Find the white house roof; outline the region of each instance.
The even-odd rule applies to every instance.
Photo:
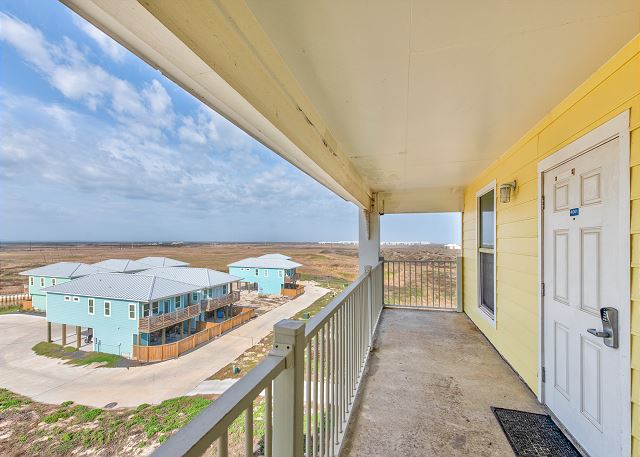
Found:
[[[292,258],[291,257],[278,253],[270,253],[258,257],[260,258],[264,258],[279,259],[289,260]]]
[[[185,262],[178,260],[170,258],[164,257],[146,257],[136,260],[139,262],[144,263],[150,265],[154,267],[175,267],[188,266],[189,264]]]
[[[229,283],[241,280],[241,278],[225,273],[210,269],[204,268],[180,267],[165,267],[161,268],[153,268],[137,274],[150,275],[182,282],[195,285],[199,287],[212,287]]]
[[[303,266],[302,265],[293,261],[286,259],[263,257],[258,257],[256,258],[252,257],[237,261],[227,265],[231,267],[265,268],[272,269],[291,269]]]
[[[198,286],[164,278],[149,275],[118,273],[100,273],[86,276],[61,284],[41,289],[47,293],[64,294],[146,302],[191,292],[200,288]]]
[[[103,261],[95,263],[92,265],[100,267],[113,272],[120,272],[129,273],[142,271],[151,268],[150,264],[128,259],[108,259]]]
[[[75,262],[59,262],[24,271],[19,273],[20,275],[31,276],[40,276],[60,278],[75,278],[93,274],[107,272],[108,270],[95,265]]]

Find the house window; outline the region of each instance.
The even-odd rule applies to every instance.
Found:
[[[159,303],[158,301],[154,301],[152,304],[152,312],[155,316],[156,315],[159,313]]]
[[[73,297],[73,302],[79,302],[80,300],[80,298],[78,297]]]
[[[495,241],[496,229],[495,206],[495,182],[480,191],[477,195],[478,221],[477,237],[478,251],[478,301],[480,308],[488,314],[493,319],[495,319]]]
[[[134,303],[129,303],[128,305],[128,309],[129,319],[134,320],[136,319],[136,304]]]
[[[170,300],[165,300],[164,303],[163,313],[168,313],[170,309]]]
[[[52,278],[52,285],[55,286],[56,284],[56,278]]]
[[[181,304],[181,296],[176,296],[175,299],[175,306],[176,308],[180,308]]]
[[[104,304],[104,316],[109,317],[111,316],[111,302],[109,301],[105,301]]]
[[[42,277],[40,279],[40,286],[43,287],[45,286],[45,279],[46,278]]]
[[[29,277],[29,283],[32,287],[34,284],[34,277]]]
[[[95,314],[95,305],[94,300],[93,298],[89,298],[88,301],[88,314],[93,315]]]
[[[143,317],[149,317],[150,307],[149,303],[144,303],[142,308],[143,310]]]
[[[64,296],[64,301],[71,301],[71,297],[69,296]]]
[[[263,273],[264,275],[264,277],[268,277],[268,270],[265,269]]]
[[[193,301],[197,301],[198,297],[198,293],[196,292],[192,292],[192,299]]]
[[[257,269],[255,269],[255,276],[258,276],[259,274],[259,270]]]
[[[281,279],[284,275],[284,271],[283,270],[280,270],[278,271],[278,275]]]
[[[223,285],[222,290],[223,295],[226,295],[227,293],[227,285]]]

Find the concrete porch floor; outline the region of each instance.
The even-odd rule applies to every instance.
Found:
[[[490,407],[495,406],[540,413],[544,411],[533,394],[498,354],[465,314],[432,311],[400,310],[384,310],[363,384],[360,400],[353,413],[352,424],[345,440],[343,456],[509,456],[514,454]]]

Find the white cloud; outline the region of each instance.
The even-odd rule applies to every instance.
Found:
[[[109,56],[113,60],[117,62],[122,62],[124,59],[127,53],[126,49],[94,26],[80,17],[72,15],[74,24],[95,42],[105,54]]]

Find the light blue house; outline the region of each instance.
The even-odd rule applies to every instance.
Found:
[[[228,315],[228,308],[239,299],[239,293],[233,290],[233,286],[240,278],[205,268],[173,267],[152,268],[135,274],[113,272],[93,274],[48,287],[44,289],[49,330],[52,323],[61,324],[65,334],[67,326],[90,329],[89,333],[93,336],[93,350],[103,352],[128,356],[132,355],[132,345],[150,346],[178,341],[195,332],[199,321],[218,321],[217,311],[223,309],[223,316]]]
[[[32,307],[39,311],[46,311],[46,294],[42,289],[64,283],[74,279],[92,274],[108,272],[109,270],[96,265],[74,262],[59,262],[20,272],[19,275],[28,276],[28,291],[32,301]]]
[[[230,274],[241,278],[242,283],[249,288],[256,288],[259,294],[280,295],[287,288],[295,289],[299,275],[295,270],[302,265],[291,260],[290,257],[280,254],[267,254],[262,256],[243,259],[228,265]]]

